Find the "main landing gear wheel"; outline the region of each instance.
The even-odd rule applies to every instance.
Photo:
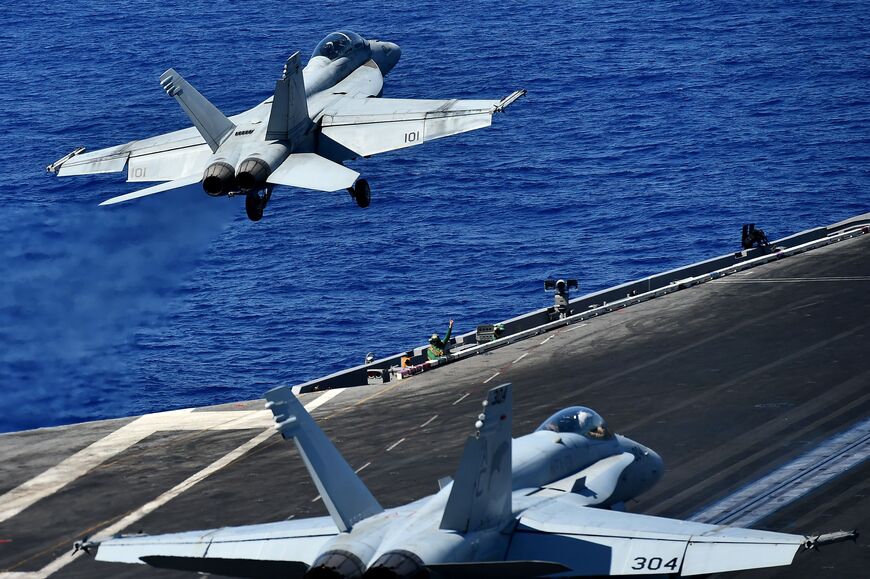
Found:
[[[349,193],[354,199],[359,207],[364,208],[369,207],[371,200],[371,190],[368,181],[365,179],[358,179],[355,183],[353,187],[348,188]]]
[[[254,191],[247,193],[245,205],[248,218],[252,221],[258,221],[262,219],[264,210],[272,194],[271,188],[266,190],[265,194],[261,197],[258,192]]]

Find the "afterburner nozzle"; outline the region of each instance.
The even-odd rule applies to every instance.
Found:
[[[218,161],[208,166],[203,175],[202,186],[205,192],[212,196],[218,196],[227,194],[234,189],[235,183],[235,177],[234,168],[226,162]]]
[[[376,560],[363,575],[364,579],[421,579],[426,576],[426,571],[420,558],[412,552],[404,550],[396,550],[385,553]]]
[[[351,552],[343,550],[332,550],[321,554],[314,562],[304,576],[304,579],[361,579],[363,575],[364,566],[361,560]]]
[[[252,157],[242,162],[236,175],[236,183],[241,191],[245,192],[256,191],[264,187],[271,171],[269,165],[261,159]]]

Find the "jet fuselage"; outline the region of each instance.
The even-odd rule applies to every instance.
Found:
[[[406,569],[464,561],[503,561],[508,548],[512,529],[487,528],[464,534],[438,527],[452,489],[452,481],[434,494],[399,508],[388,509],[357,524],[347,533],[339,534],[324,545],[306,577],[313,579],[329,577],[325,570],[354,569],[343,577],[353,577],[362,572],[368,578],[413,576]],[[585,471],[607,459],[628,453],[634,458],[628,466],[614,463],[604,467],[616,470],[611,474],[619,480],[610,495],[597,497],[592,506],[607,507],[632,499],[652,487],[661,477],[663,466],[660,456],[650,449],[626,437],[609,433],[598,415],[583,407],[583,411],[595,416],[602,427],[597,437],[589,433],[559,432],[547,429],[554,419],[571,408],[556,414],[536,431],[511,441],[512,509],[515,521],[527,509],[549,499],[552,495],[536,493],[542,488]]]

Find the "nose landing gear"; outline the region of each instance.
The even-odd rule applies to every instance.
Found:
[[[262,219],[264,210],[272,194],[272,188],[268,187],[265,191],[264,195],[261,197],[257,191],[252,191],[246,194],[246,200],[245,205],[248,218],[252,221],[258,221]]]
[[[369,207],[371,200],[371,190],[368,181],[365,179],[358,179],[353,186],[348,188],[348,191],[359,207],[364,208]]]

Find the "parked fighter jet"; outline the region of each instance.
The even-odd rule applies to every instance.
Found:
[[[526,92],[520,89],[501,100],[425,100],[373,98],[382,95],[384,76],[396,65],[402,52],[397,44],[365,39],[351,31],[340,31],[330,34],[318,44],[307,65],[301,70],[298,51],[287,60],[282,78],[276,82],[274,96],[248,111],[228,118],[172,68],[159,77],[162,88],[181,105],[194,127],[87,153],[82,146],[46,168],[59,176],[117,172],[128,166],[128,182],[165,181],[158,185],[107,200],[102,205],[112,204],[199,183],[209,196],[245,194],[248,218],[259,221],[275,184],[324,191],[348,190],[361,208],[370,203],[370,186],[358,173],[340,164],[344,161],[417,145],[431,140],[489,126],[493,112],[502,111]]]
[[[589,408],[572,407],[555,414],[531,434],[511,440],[512,395],[509,383],[490,390],[466,444],[455,480],[443,480],[440,492],[401,507],[384,509],[286,386],[266,393],[267,403],[284,438],[293,439],[331,517],[324,517],[165,535],[120,537],[78,545],[86,549],[97,548],[96,560],[148,564],[157,567],[243,577],[279,576],[309,579],[378,578],[512,578],[589,575],[648,574],[689,575],[790,564],[798,549],[852,537],[849,533],[821,538],[711,525],[620,512],[621,504],[650,488],[662,476],[662,461],[655,452],[632,440],[612,433],[600,416]]]

